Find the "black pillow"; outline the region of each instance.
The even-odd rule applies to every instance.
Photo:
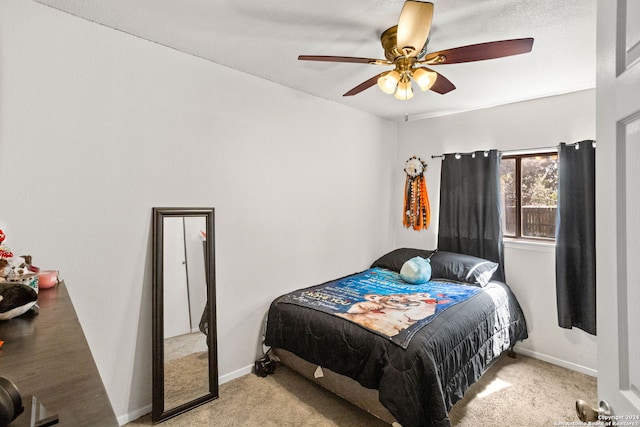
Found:
[[[438,251],[431,257],[432,273],[432,279],[450,280],[467,284],[478,285],[482,287],[486,286],[491,279],[498,267],[497,263],[473,256],[443,251]]]
[[[498,267],[497,263],[473,256],[445,251],[434,251],[421,249],[407,248],[400,248],[387,253],[372,263],[371,268],[378,267],[388,269],[399,273],[404,263],[410,259],[417,256],[430,259],[432,270],[431,280],[437,279],[445,280],[484,287],[491,279]]]
[[[378,267],[388,269],[399,273],[404,263],[410,259],[419,256],[425,258],[429,258],[434,251],[420,249],[406,248],[398,248],[384,255],[375,261],[374,261],[370,268]]]

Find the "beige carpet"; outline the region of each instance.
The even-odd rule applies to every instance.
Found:
[[[462,427],[495,426],[553,426],[562,421],[577,422],[574,403],[578,399],[583,399],[592,404],[596,403],[596,379],[592,377],[520,355],[513,359],[504,356],[467,392],[464,398],[455,405],[450,414],[453,426]],[[283,366],[278,366],[275,374],[262,379],[251,374],[224,384],[220,388],[220,398],[163,423],[166,427],[189,426],[344,426],[383,427],[388,425],[318,386]],[[150,414],[126,425],[133,426],[151,426]]]
[[[168,361],[165,365],[164,376],[165,374],[165,408],[172,408],[178,406],[186,401],[194,399],[207,393],[208,389],[208,381],[206,381],[208,374],[208,351],[202,351],[177,359]],[[198,381],[192,381],[191,378],[203,378],[206,380]]]

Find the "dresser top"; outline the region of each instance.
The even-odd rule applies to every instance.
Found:
[[[14,382],[23,397],[31,395],[36,397],[40,403],[44,405],[49,413],[58,415],[61,426],[82,426],[103,427],[119,426],[117,422],[101,379],[64,283],[63,282],[52,288],[40,289],[38,300],[39,309],[9,320],[0,321],[0,340],[4,341],[4,345],[0,348],[0,375]]]

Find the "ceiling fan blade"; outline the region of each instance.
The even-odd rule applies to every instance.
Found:
[[[531,52],[534,38],[523,38],[517,39],[490,42],[470,45],[429,53],[418,63],[427,63],[432,65],[461,63],[493,59]]]
[[[405,3],[401,12],[397,28],[397,46],[399,50],[409,57],[414,57],[420,53],[426,42],[430,31],[434,7],[432,3],[419,1],[408,0]]]
[[[435,82],[430,89],[430,90],[440,94],[445,94],[457,88],[453,83],[441,74],[436,72],[437,78]]]
[[[390,61],[386,60],[370,58],[351,57],[341,56],[334,56],[312,55],[300,55],[297,60],[314,61],[332,62],[355,63],[362,63],[376,65],[393,65]]]
[[[377,82],[378,78],[385,72],[383,72],[363,82],[349,91],[344,94],[343,96],[352,96],[358,94],[363,91],[377,84]]]

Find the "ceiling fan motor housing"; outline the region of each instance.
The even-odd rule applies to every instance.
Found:
[[[390,61],[395,63],[397,59],[407,57],[403,51],[398,48],[397,43],[397,25],[389,28],[382,33],[380,37],[381,43],[385,54],[385,58]],[[423,58],[426,55],[427,49],[428,40],[427,40],[419,53],[413,58],[416,60]]]

